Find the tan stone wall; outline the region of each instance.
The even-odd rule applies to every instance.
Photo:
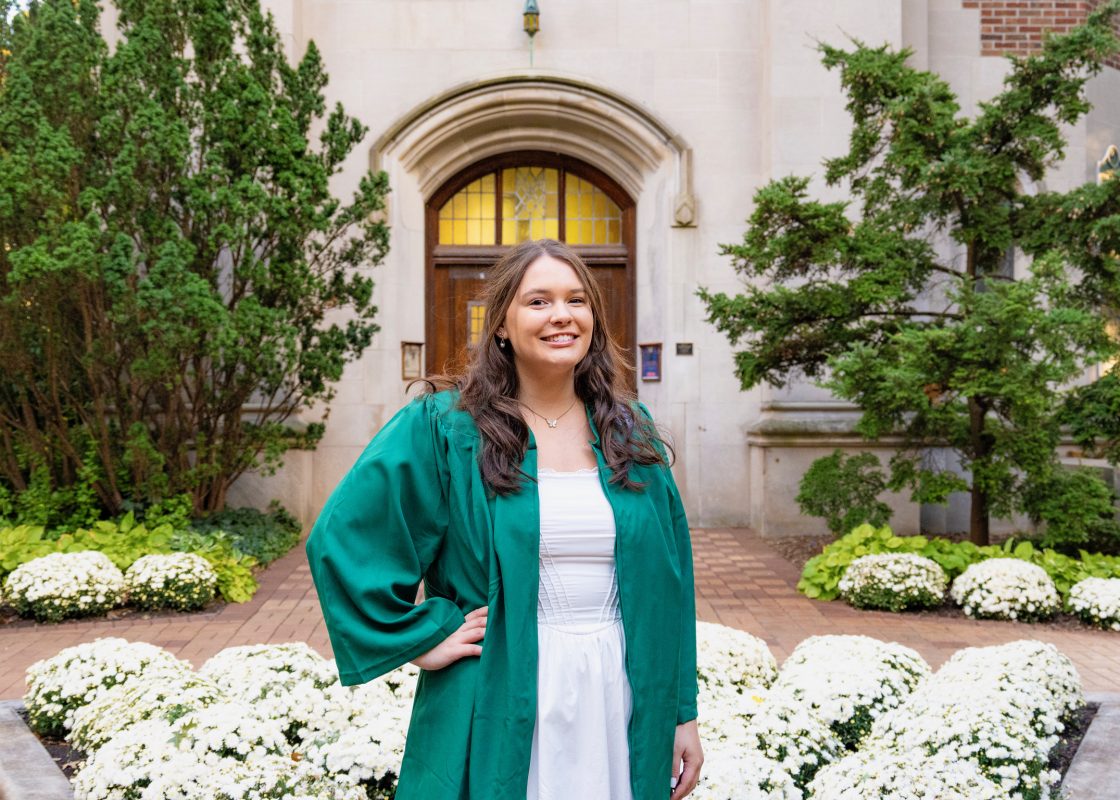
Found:
[[[982,9],[957,0],[719,0],[545,0],[531,70],[527,38],[521,29],[520,3],[492,0],[265,0],[296,58],[315,40],[331,77],[327,102],[341,101],[371,132],[334,180],[335,192],[347,198],[371,160],[370,151],[390,130],[454,88],[509,76],[564,78],[625,99],[630,106],[611,111],[588,100],[602,131],[623,130],[641,110],[689,148],[698,218],[694,227],[674,227],[674,203],[681,189],[677,151],[666,143],[632,165],[621,165],[618,147],[577,154],[630,187],[637,205],[637,339],[664,343],[664,380],[639,385],[639,394],[673,435],[679,460],[675,471],[694,525],[753,524],[769,533],[823,532],[823,523],[801,518],[791,500],[808,461],[840,442],[863,449],[849,434],[852,410],[813,385],[798,381],[780,391],[763,387],[742,393],[733,374],[733,349],[704,319],[696,287],[735,292],[742,286],[718,247],[741,240],[754,192],[769,179],[793,173],[813,176],[813,191],[826,198],[843,197],[842,189],[823,187],[821,160],[846,150],[849,124],[835,74],[821,67],[815,41],[843,44],[849,38],[914,48],[914,65],[939,71],[961,95],[964,114],[998,90],[1007,63],[981,54]],[[412,161],[403,142],[387,143],[378,157],[390,176],[391,254],[372,274],[382,329],[363,358],[347,368],[331,407],[326,438],[314,453],[293,455],[288,468],[271,480],[248,476],[235,490],[249,502],[277,496],[310,523],[330,492],[376,431],[405,401],[399,342],[424,340],[424,202],[456,152],[468,160],[480,150],[466,125],[457,144],[452,131],[420,161]],[[1099,109],[1071,131],[1067,158],[1039,188],[1063,188],[1088,180],[1104,146],[1120,139],[1118,71],[1108,70],[1088,87]],[[513,150],[541,135],[542,127],[508,114],[497,131]],[[914,533],[920,524],[918,507],[894,497],[900,529]],[[675,356],[676,342],[693,342],[694,356]],[[538,98],[547,106],[555,88],[542,80]],[[576,145],[559,134],[554,145],[563,153]],[[450,119],[464,120],[453,104],[444,108]]]

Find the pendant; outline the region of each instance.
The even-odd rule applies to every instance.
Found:
[[[558,422],[558,418],[550,420],[546,418],[546,422],[549,428],[555,429]]]

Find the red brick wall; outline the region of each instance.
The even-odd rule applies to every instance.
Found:
[[[1101,4],[1102,0],[963,0],[963,7],[980,11],[982,55],[1031,54],[1041,47],[1043,33],[1049,31],[1062,32],[1082,23],[1093,8]],[[1110,66],[1120,69],[1120,54],[1115,54],[1106,63]],[[1120,19],[1113,25],[1120,34]]]

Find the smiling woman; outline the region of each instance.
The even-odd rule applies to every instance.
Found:
[[[581,796],[619,800],[665,800],[667,776],[676,800],[695,788],[702,758],[696,723],[696,633],[691,551],[687,521],[669,466],[669,452],[646,410],[627,387],[625,361],[605,325],[603,295],[588,267],[567,245],[548,239],[516,244],[489,270],[482,303],[486,313],[466,371],[433,381],[433,391],[407,406],[382,429],[332,495],[308,539],[307,551],[343,684],[362,683],[411,660],[422,669],[397,794],[398,800],[449,800],[475,795],[504,800]],[[421,579],[427,599],[414,604]]]

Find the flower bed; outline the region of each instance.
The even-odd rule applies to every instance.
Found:
[[[1047,758],[1064,726],[1085,704],[1076,670],[1052,645],[1029,641],[959,651],[935,674],[908,648],[860,636],[821,636],[803,640],[779,671],[764,641],[717,625],[700,625],[701,733],[705,748],[704,776],[694,795],[697,800],[909,800],[920,796],[953,800],[1050,800],[1057,775],[1047,768]],[[76,800],[158,797],[286,798],[294,796],[331,800],[392,797],[400,764],[418,671],[409,665],[359,687],[341,687],[335,665],[301,643],[231,648],[218,653],[196,672],[152,645],[105,639],[68,649],[28,670],[32,689],[24,700],[33,719],[49,720],[88,756],[73,780]]]

